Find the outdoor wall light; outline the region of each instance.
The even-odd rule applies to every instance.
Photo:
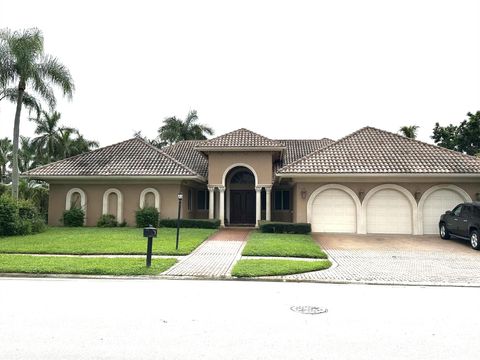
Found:
[[[181,192],[180,191],[177,195],[178,200],[181,200],[179,201],[183,200],[183,193]]]
[[[301,197],[302,199],[306,199],[307,193],[308,192],[304,189],[302,189],[301,192]]]

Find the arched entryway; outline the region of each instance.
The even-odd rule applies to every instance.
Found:
[[[256,221],[256,195],[255,188],[256,180],[255,175],[249,168],[242,166],[238,166],[229,171],[225,179],[226,203],[226,217],[228,224],[235,225],[255,225]]]

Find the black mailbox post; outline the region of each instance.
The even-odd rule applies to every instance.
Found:
[[[152,249],[153,241],[153,237],[157,237],[157,229],[149,225],[149,226],[144,228],[143,232],[143,236],[148,238],[147,247],[146,267],[151,267]]]

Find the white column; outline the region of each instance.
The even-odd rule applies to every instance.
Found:
[[[261,186],[257,186],[255,187],[256,195],[256,221],[255,226],[258,227],[259,222],[261,219],[261,192],[262,188]]]
[[[224,200],[225,190],[225,186],[220,186],[218,187],[219,191],[219,200],[220,198],[219,205],[219,214],[220,224],[223,228],[225,226],[224,215],[225,211],[225,205],[224,207],[225,202]]]
[[[269,187],[265,187],[266,195],[266,221],[271,221],[271,191],[272,187],[270,185]]]
[[[209,219],[214,219],[214,209],[215,205],[214,200],[214,193],[215,187],[213,186],[208,186],[209,196]]]

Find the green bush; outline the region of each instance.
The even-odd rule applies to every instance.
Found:
[[[97,222],[97,227],[116,227],[119,225],[115,218],[115,216],[110,214],[103,214]]]
[[[85,216],[85,212],[81,209],[77,208],[72,208],[72,209],[64,211],[63,216],[63,222],[64,226],[69,227],[80,227],[84,225]]]
[[[260,231],[264,233],[279,233],[302,234],[309,234],[311,231],[311,224],[307,223],[301,223],[279,222],[273,222],[261,221],[259,224]]]
[[[4,236],[15,235],[17,232],[17,228],[19,221],[18,210],[15,201],[9,196],[5,194],[0,197],[0,236]]]
[[[136,226],[140,228],[149,226],[150,225],[157,227],[159,222],[159,214],[158,210],[154,207],[145,207],[145,208],[137,210],[136,213]]]
[[[16,201],[10,196],[5,194],[0,197],[0,236],[21,235],[26,235],[41,232],[45,230],[45,224],[38,212],[35,206],[31,201],[23,200]]]
[[[185,228],[196,228],[215,229],[219,228],[220,224],[220,220],[216,219],[180,219],[180,227]],[[173,228],[177,227],[177,219],[163,219],[159,221],[161,227]]]

